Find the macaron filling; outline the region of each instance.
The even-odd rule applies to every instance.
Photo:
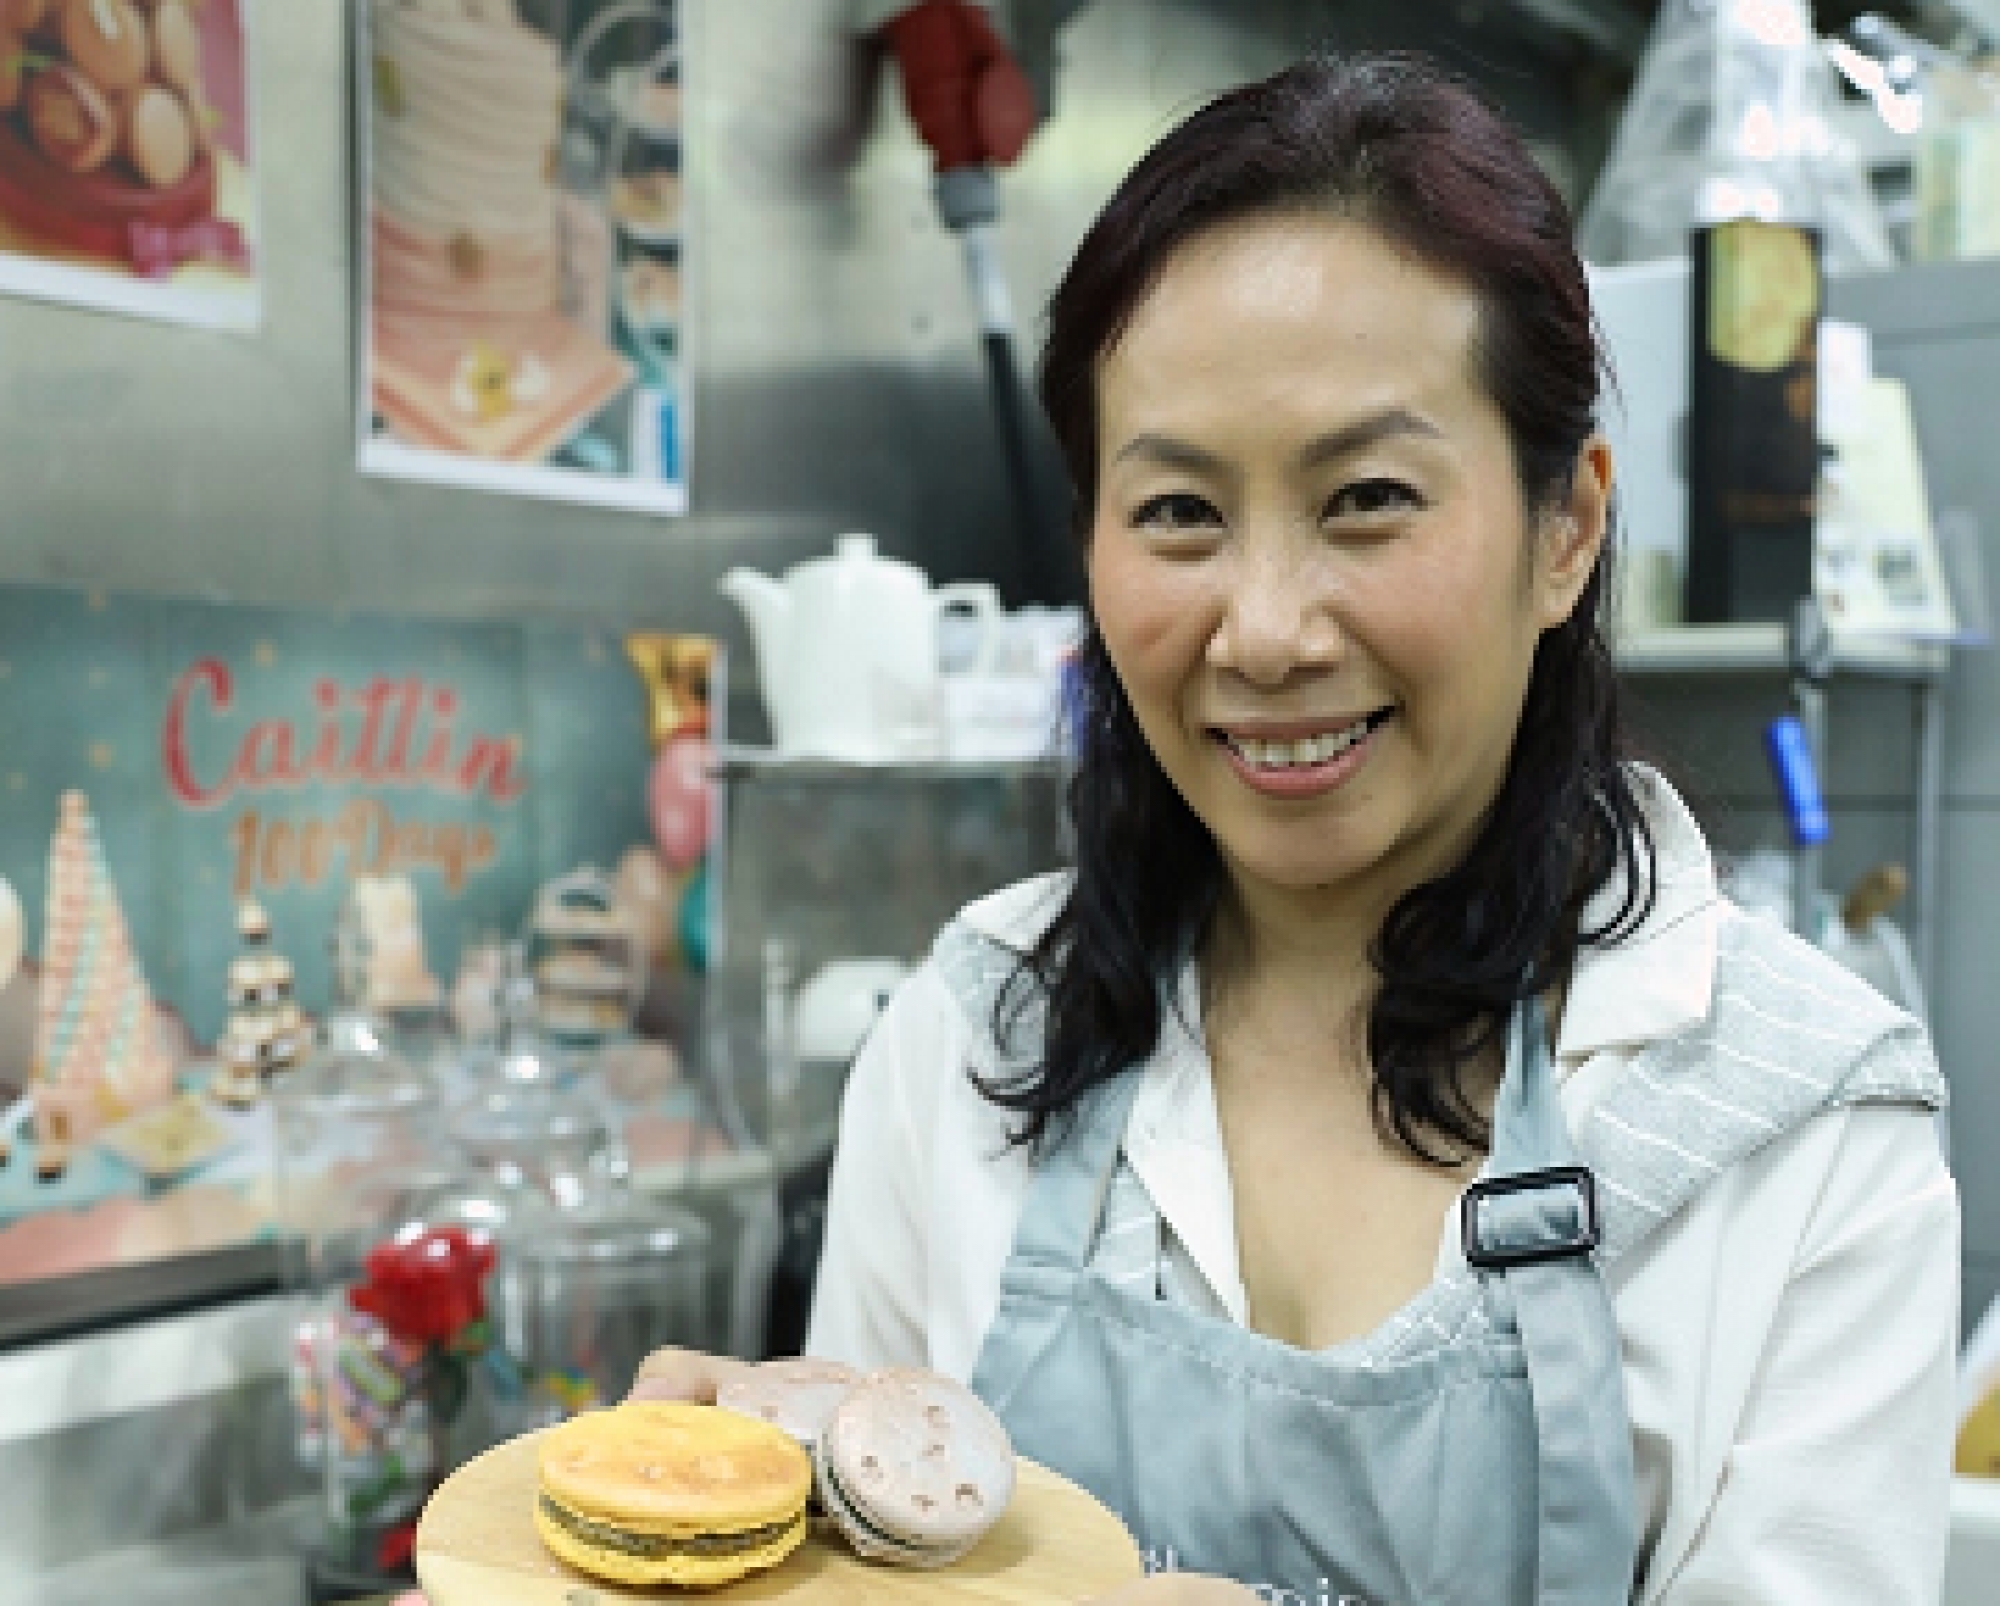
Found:
[[[759,1552],[784,1539],[802,1524],[803,1514],[788,1520],[745,1529],[699,1534],[669,1534],[643,1533],[579,1514],[544,1492],[539,1495],[540,1510],[554,1524],[578,1542],[647,1561],[675,1557],[719,1558]]]
[[[916,1565],[941,1565],[955,1560],[971,1548],[972,1540],[931,1546],[890,1532],[844,1487],[822,1440],[816,1459],[816,1491],[829,1514],[852,1543],[865,1552],[872,1547],[883,1559],[899,1558]]]

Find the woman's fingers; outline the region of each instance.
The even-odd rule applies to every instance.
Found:
[[[660,1400],[713,1405],[719,1387],[750,1369],[749,1363],[733,1358],[684,1349],[664,1348],[650,1353],[641,1365],[626,1400]]]

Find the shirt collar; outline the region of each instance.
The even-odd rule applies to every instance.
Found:
[[[1712,857],[1688,809],[1666,780],[1650,767],[1635,765],[1628,770],[1654,843],[1653,906],[1636,930],[1617,942],[1589,944],[1579,949],[1565,998],[1556,1051],[1565,1071],[1600,1050],[1660,1040],[1706,1017],[1711,1003],[1720,903]],[[1584,911],[1585,928],[1603,923],[1616,913],[1628,886],[1622,871],[1595,894]]]
[[[1061,910],[1073,880],[1073,872],[1065,870],[1036,876],[1011,884],[964,907],[957,918],[965,927],[982,937],[1020,955],[1029,952]]]

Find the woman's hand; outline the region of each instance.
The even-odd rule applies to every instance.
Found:
[[[662,1348],[651,1353],[642,1361],[626,1401],[659,1400],[713,1405],[720,1387],[752,1370],[749,1363],[730,1357],[677,1348]]]
[[[1205,1574],[1165,1571],[1152,1574],[1097,1597],[1089,1606],[1263,1606],[1261,1598],[1244,1585],[1230,1579]]]

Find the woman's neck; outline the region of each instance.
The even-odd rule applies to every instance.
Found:
[[[1382,918],[1377,911],[1331,906],[1323,900],[1231,885],[1221,900],[1203,952],[1204,1013],[1214,1021],[1257,1015],[1315,1022],[1319,1030],[1346,1038],[1359,1027],[1380,983],[1369,955]]]
[[[1394,897],[1356,897],[1348,888],[1280,888],[1248,877],[1228,876],[1218,903],[1214,935],[1222,951],[1218,956],[1231,965],[1258,972],[1374,975],[1368,955],[1395,901]]]

